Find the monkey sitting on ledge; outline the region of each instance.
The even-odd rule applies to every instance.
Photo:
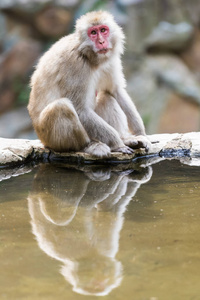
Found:
[[[83,151],[100,157],[107,156],[113,151],[129,154],[133,153],[133,148],[144,147],[147,151],[151,144],[146,136],[143,122],[134,104],[125,89],[126,85],[122,69],[121,56],[123,52],[124,36],[121,28],[117,25],[112,16],[107,12],[100,11],[96,12],[90,12],[83,16],[77,21],[75,32],[62,38],[51,47],[41,58],[31,79],[31,93],[28,108],[36,133],[44,145],[58,152],[77,151]]]

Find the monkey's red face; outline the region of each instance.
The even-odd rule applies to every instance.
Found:
[[[105,25],[95,25],[97,26],[93,26],[88,29],[88,35],[92,42],[94,42],[95,46],[98,51],[98,53],[103,54],[107,53],[109,50],[109,43],[108,39],[109,35],[109,27]]]

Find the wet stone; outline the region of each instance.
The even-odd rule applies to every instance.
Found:
[[[132,162],[139,157],[143,157],[148,158],[154,156],[185,156],[196,157],[200,156],[200,133],[194,132],[195,133],[179,134],[157,134],[148,136],[153,145],[147,154],[144,149],[138,149],[131,155],[114,152],[112,152],[110,157],[106,158],[98,158],[87,153],[79,152],[58,153],[44,147],[39,140],[11,139],[0,138],[0,166],[6,166],[18,164],[19,165],[28,162],[40,161],[59,162],[77,164],[109,164],[128,163]]]

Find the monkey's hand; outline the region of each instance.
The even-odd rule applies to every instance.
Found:
[[[118,148],[112,149],[112,152],[120,152],[124,154],[133,154],[134,152],[134,150],[127,146],[123,146]]]
[[[123,139],[125,145],[126,145],[133,149],[144,148],[145,148],[146,153],[147,152],[149,151],[151,147],[151,143],[147,137],[143,135],[136,136],[134,135],[129,135],[131,136],[124,138],[126,139]]]

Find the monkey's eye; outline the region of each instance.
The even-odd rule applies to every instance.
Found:
[[[106,30],[105,28],[102,28],[101,31],[102,32],[104,33]]]
[[[95,29],[94,31],[93,29],[91,32],[92,35],[95,35],[96,33]]]

